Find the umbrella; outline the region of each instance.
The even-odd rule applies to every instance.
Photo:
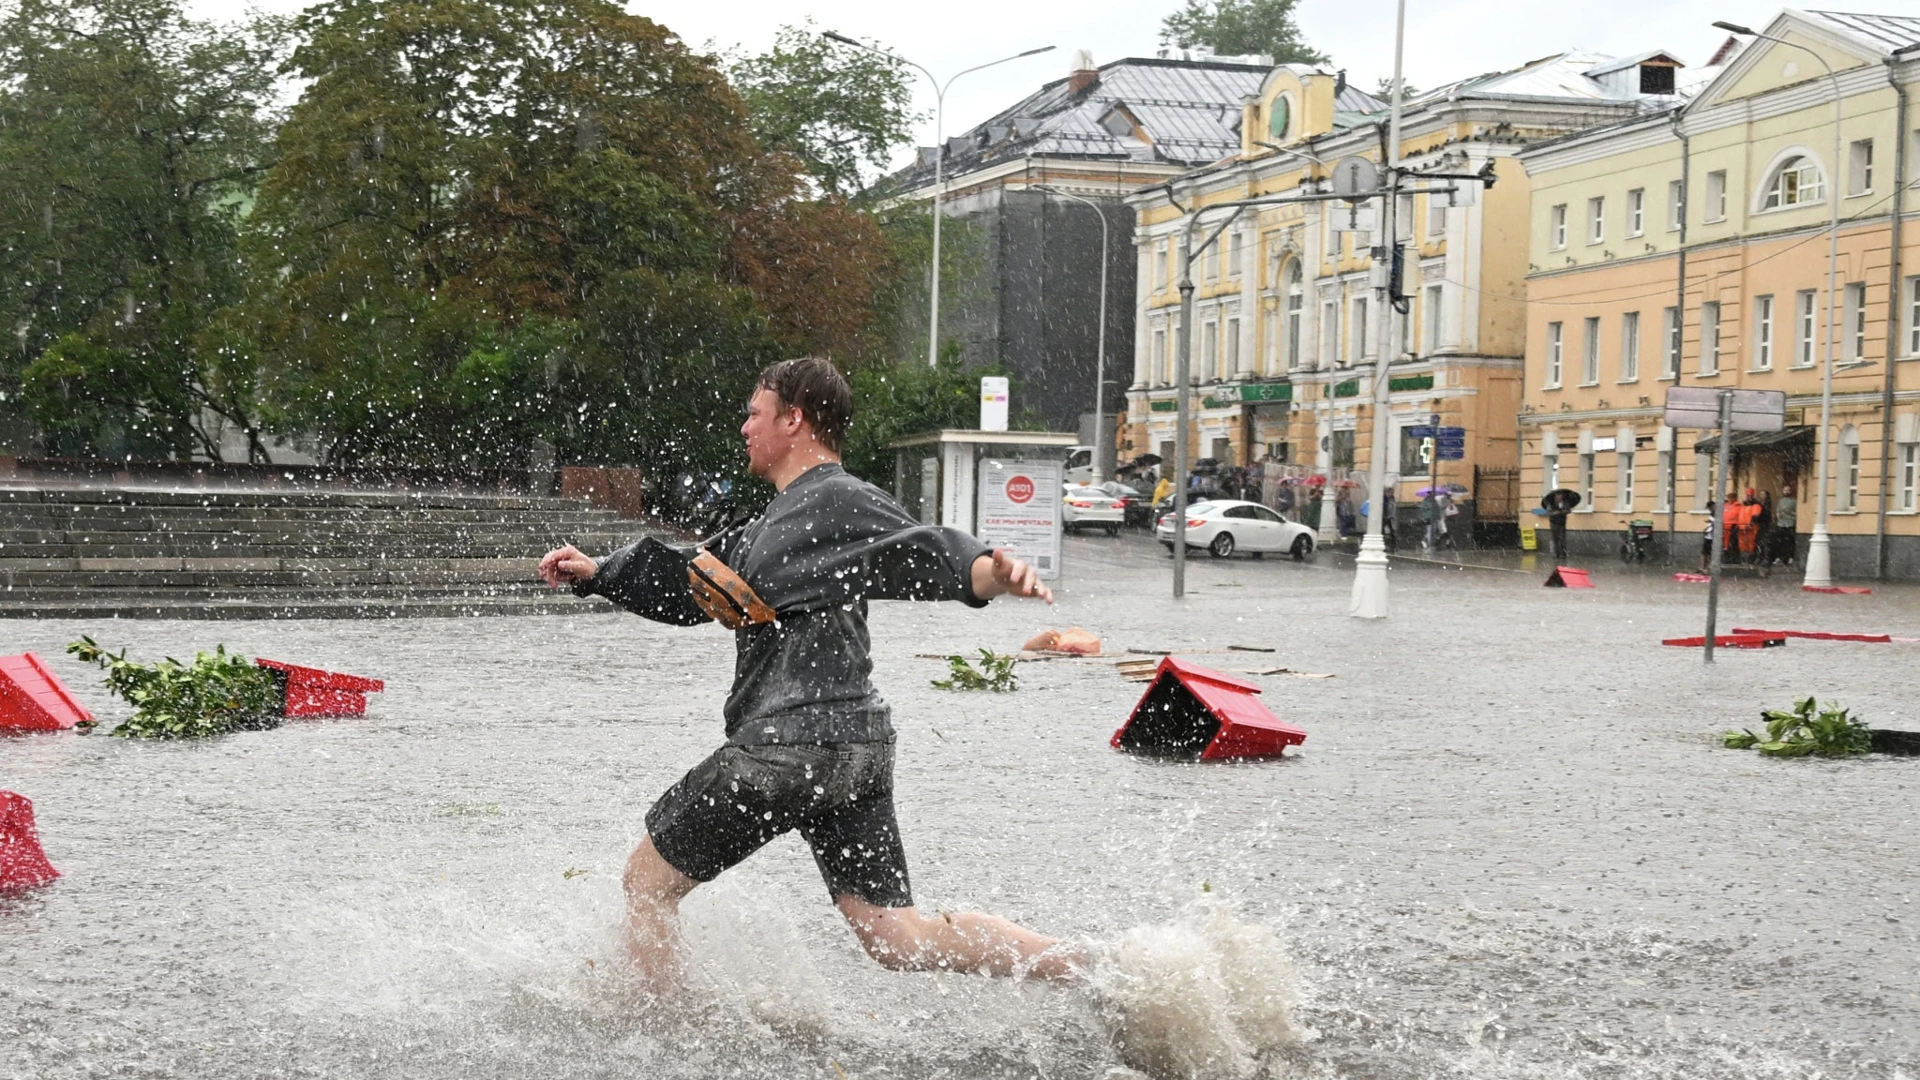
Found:
[[[1132,460],[1131,465],[1136,466],[1148,466],[1161,464],[1163,460],[1161,456],[1153,453],[1146,453],[1138,456]]]

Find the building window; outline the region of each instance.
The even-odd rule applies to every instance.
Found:
[[[1557,321],[1548,324],[1545,388],[1560,388],[1562,369],[1563,324]]]
[[[1231,233],[1231,240],[1229,252],[1228,271],[1229,276],[1237,278],[1243,273],[1244,247],[1244,235],[1238,231]]]
[[[1588,200],[1588,245],[1595,245],[1605,242],[1605,201],[1603,197],[1596,197]]]
[[[1321,315],[1319,364],[1323,367],[1330,367],[1338,365],[1340,361],[1339,346],[1339,321],[1337,301],[1331,299],[1323,301]]]
[[[1299,259],[1289,260],[1285,277],[1286,285],[1285,308],[1285,342],[1287,366],[1291,369],[1297,369],[1303,365],[1302,343],[1304,308],[1303,271]]]
[[[1627,192],[1627,237],[1638,237],[1644,235],[1645,189],[1637,188]]]
[[[1796,156],[1787,159],[1779,166],[1766,190],[1762,209],[1770,210],[1818,202],[1824,199],[1824,179],[1818,166],[1808,157]],[[1724,177],[1724,173],[1716,173],[1709,176],[1718,175]],[[1711,203],[1712,196],[1710,184],[1709,199]]]
[[[1240,319],[1232,316],[1225,321],[1225,341],[1224,350],[1227,361],[1222,375],[1226,377],[1238,376],[1241,372],[1241,356]]]
[[[1771,371],[1773,363],[1773,318],[1774,298],[1770,294],[1755,297],[1755,339],[1752,369],[1757,372]]]
[[[1218,324],[1210,321],[1203,324],[1202,331],[1202,362],[1199,381],[1211,382],[1216,380],[1219,351]]]
[[[1150,361],[1150,381],[1162,385],[1170,385],[1173,381],[1171,372],[1167,365],[1167,333],[1165,329],[1155,329],[1153,333],[1152,350]]]
[[[1897,507],[1900,512],[1912,513],[1920,508],[1920,504],[1917,500],[1917,490],[1920,486],[1920,444],[1907,443],[1900,446],[1900,456]]]
[[[1369,300],[1365,297],[1354,297],[1351,302],[1351,323],[1348,334],[1351,345],[1350,363],[1358,364],[1364,361],[1368,353],[1369,330],[1368,319]]]
[[[1443,323],[1443,286],[1437,284],[1427,286],[1423,291],[1423,304],[1426,328],[1425,352],[1430,355],[1438,352],[1442,345]],[[1920,278],[1915,278],[1916,317],[1920,319]]]
[[[1657,471],[1656,482],[1656,496],[1654,508],[1654,512],[1666,512],[1672,508],[1672,471],[1674,458],[1672,451],[1661,451],[1657,453],[1656,466]]]
[[[1858,430],[1850,425],[1843,429],[1840,435],[1838,460],[1839,484],[1836,493],[1836,512],[1853,512],[1857,510],[1861,469],[1861,458]]]
[[[1414,194],[1403,194],[1397,197],[1393,232],[1395,237],[1403,241],[1412,239],[1414,235],[1416,202]]]
[[[1716,170],[1708,173],[1706,177],[1706,187],[1704,207],[1704,220],[1708,222],[1724,221],[1726,217],[1726,204],[1727,174],[1725,170]]]
[[[1413,319],[1410,312],[1402,315],[1395,321],[1399,329],[1398,344],[1398,357],[1409,358],[1414,354],[1413,335]]]
[[[1616,499],[1616,512],[1629,513],[1633,510],[1635,495],[1634,453],[1629,451],[1617,453],[1617,463],[1618,473]]]
[[[1593,493],[1594,489],[1595,454],[1590,452],[1578,455],[1578,485],[1577,490],[1581,497],[1580,509],[1590,512],[1594,509]]]
[[[1679,231],[1683,224],[1684,200],[1684,185],[1680,180],[1670,181],[1668,192],[1668,231]]]
[[[1699,368],[1698,373],[1704,377],[1718,374],[1721,346],[1721,304],[1716,301],[1708,301],[1701,304],[1701,318]]]
[[[1848,195],[1853,196],[1867,195],[1871,193],[1873,185],[1873,140],[1866,139],[1851,142],[1849,152],[1849,182]]]
[[[1599,379],[1600,359],[1600,320],[1597,316],[1584,319],[1582,385],[1597,385]]]
[[[1814,354],[1816,330],[1816,292],[1812,290],[1801,290],[1796,293],[1796,309],[1795,316],[1796,334],[1794,366],[1804,368],[1814,365]]]
[[[1844,286],[1843,328],[1846,344],[1846,361],[1860,363],[1865,359],[1866,335],[1866,287],[1864,283],[1849,283]]]
[[[1557,451],[1552,453],[1544,453],[1542,463],[1543,496],[1559,488],[1559,464]]]
[[[1260,374],[1267,376],[1278,374],[1282,369],[1277,366],[1277,356],[1280,348],[1279,339],[1279,312],[1269,305],[1263,312],[1260,330]]]
[[[1640,312],[1627,312],[1622,316],[1621,333],[1621,356],[1619,381],[1623,383],[1638,382],[1638,363],[1640,347],[1639,334]]]
[[[1335,211],[1332,203],[1323,203],[1320,212],[1322,227],[1322,247],[1324,260],[1328,262],[1336,262],[1340,256],[1339,241],[1339,234],[1333,230],[1333,219]]]
[[[1428,194],[1425,232],[1427,240],[1437,242],[1445,239],[1448,206],[1446,200],[1438,194]]]
[[[1693,513],[1706,513],[1713,496],[1712,490],[1713,476],[1712,470],[1713,462],[1712,456],[1696,450],[1693,456],[1694,462],[1694,476],[1692,508]]]
[[[1169,242],[1163,241],[1157,245],[1152,253],[1150,260],[1152,264],[1152,288],[1157,291],[1164,288],[1167,282],[1168,270],[1170,265]]]
[[[1907,278],[1908,310],[1908,329],[1906,353],[1910,356],[1920,356],[1920,276]]]
[[[1549,226],[1550,245],[1552,250],[1563,250],[1567,245],[1567,204],[1558,204],[1551,207]]]
[[[1678,307],[1666,307],[1663,313],[1663,331],[1664,349],[1663,366],[1660,379],[1677,380],[1680,373],[1682,358],[1682,326]]]

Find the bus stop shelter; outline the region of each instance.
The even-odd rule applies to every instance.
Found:
[[[953,526],[975,534],[980,460],[987,458],[1064,460],[1066,449],[1081,443],[1077,433],[1034,431],[998,431],[946,429],[905,437],[888,444],[895,455],[894,497],[923,523]]]

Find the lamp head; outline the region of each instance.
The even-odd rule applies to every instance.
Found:
[[[823,31],[822,36],[833,41],[857,47],[865,47],[859,42],[846,36],[834,31]]]
[[[1711,24],[1715,28],[1722,29],[1734,34],[1748,36],[1757,36],[1756,31],[1746,26],[1718,19]]]

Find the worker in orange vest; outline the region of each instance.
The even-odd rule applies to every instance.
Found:
[[[1722,525],[1721,534],[1723,550],[1723,561],[1729,565],[1740,562],[1740,535],[1746,520],[1746,510],[1741,502],[1737,490],[1728,492],[1722,506]]]

